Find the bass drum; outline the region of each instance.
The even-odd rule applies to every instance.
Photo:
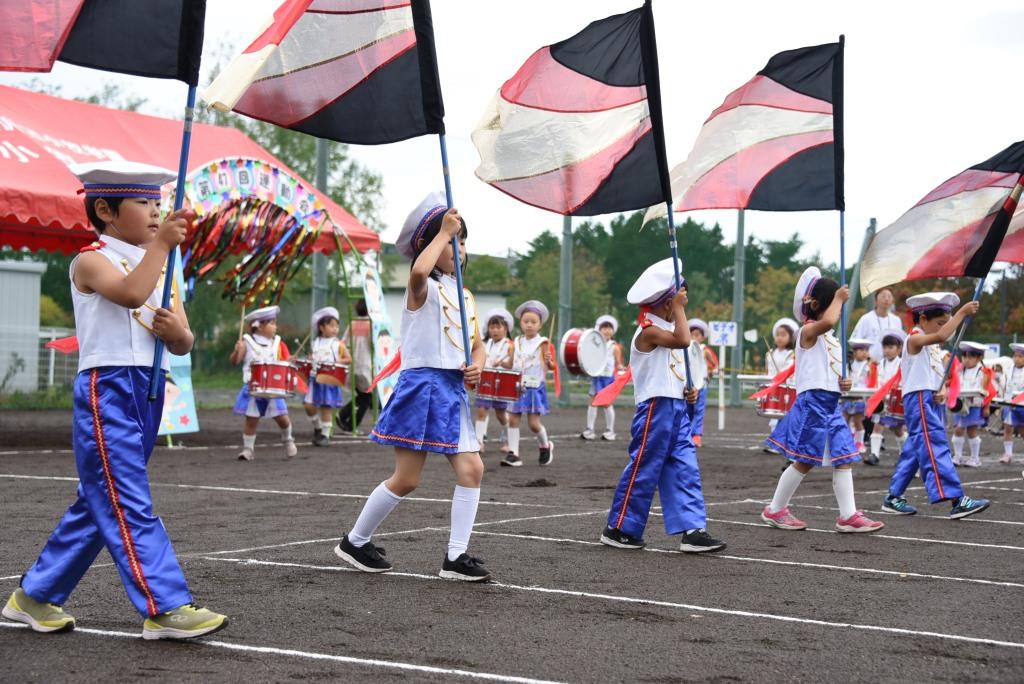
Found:
[[[606,342],[603,336],[595,329],[586,329],[574,328],[567,331],[561,340],[560,355],[566,367],[572,375],[597,377],[604,371],[606,363]]]

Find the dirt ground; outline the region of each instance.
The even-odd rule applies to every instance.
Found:
[[[750,410],[729,411],[726,431],[717,432],[712,410],[700,455],[711,532],[730,544],[721,554],[681,555],[655,514],[646,532],[647,551],[626,552],[597,545],[617,479],[625,464],[629,408],[618,409],[618,442],[580,441],[583,408],[557,410],[546,422],[556,444],[554,464],[540,469],[530,436],[523,437],[524,468],[500,468],[492,445],[471,552],[485,560],[495,579],[487,585],[453,584],[437,577],[448,534],[452,474],[443,457],[429,463],[422,486],[387,519],[376,538],[396,567],[389,575],[349,572],[331,549],[357,515],[368,492],[391,472],[391,451],[360,438],[339,437],[327,448],[312,448],[305,419],[296,421],[300,455],[286,462],[273,425],[265,421],[253,462],[239,462],[240,421],[225,410],[201,412],[202,431],[156,449],[149,467],[155,506],[171,535],[198,603],[231,615],[228,630],[192,643],[143,642],[140,622],[105,551],[65,607],[79,619],[74,633],[40,636],[0,619],[0,659],[6,681],[94,681],[104,678],[191,681],[255,681],[379,679],[537,681],[756,681],[1024,681],[1024,484],[1020,463],[1000,466],[1001,438],[985,435],[983,468],[961,471],[967,493],[994,500],[989,512],[960,522],[946,519],[947,505],[930,506],[918,480],[908,497],[922,512],[913,518],[878,513],[888,526],[876,535],[839,535],[832,531],[836,513],[829,472],[812,472],[799,489],[793,508],[812,528],[799,534],[766,528],[757,518],[778,477],[781,459],[759,450],[766,423]],[[2,412],[0,426],[0,594],[12,591],[75,493],[76,479],[68,412]],[[878,467],[856,466],[857,506],[877,514],[895,461],[891,447]]]

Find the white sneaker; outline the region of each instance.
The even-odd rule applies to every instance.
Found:
[[[981,462],[980,457],[972,457],[964,464],[968,467],[973,468],[977,468],[982,466]]]
[[[254,460],[254,453],[252,449],[247,448],[243,448],[238,456],[238,460],[249,461]]]
[[[616,441],[616,433],[610,431],[606,431],[601,436],[602,440],[609,441]]]
[[[585,440],[596,440],[596,434],[591,429],[587,428],[581,433],[580,437]]]
[[[1006,454],[1000,459],[1000,463],[1005,464],[1010,464],[1014,461],[1012,455]]]
[[[286,458],[291,458],[297,455],[297,447],[295,443],[294,439],[285,441],[285,454]]]
[[[954,455],[952,459],[952,463],[957,466],[965,465],[964,464],[962,457],[955,455]]]

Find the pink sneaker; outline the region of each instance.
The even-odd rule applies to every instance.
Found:
[[[770,512],[769,506],[766,506],[761,513],[761,519],[768,525],[779,529],[797,531],[806,529],[807,524],[793,516],[788,506],[775,513]]]
[[[1001,457],[999,462],[1003,464],[1011,464],[1013,461],[1013,456],[1011,455],[1003,455],[1005,456]]]
[[[865,454],[867,451],[866,445],[862,442],[856,442],[855,445],[858,451],[861,455]]]
[[[878,531],[884,527],[884,523],[867,518],[862,511],[857,511],[847,519],[837,518],[836,529],[842,533],[869,533]]]

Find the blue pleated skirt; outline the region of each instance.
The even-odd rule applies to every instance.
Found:
[[[401,370],[394,392],[381,413],[369,439],[381,444],[421,451],[449,454],[480,451],[472,423],[468,397],[463,381],[463,371],[431,368],[415,368]]]
[[[795,402],[790,410],[779,422],[769,438],[765,440],[765,445],[782,452],[788,459],[815,466],[831,465],[835,467],[860,460],[859,453],[854,443],[849,427],[839,411],[839,393],[822,390],[808,390],[798,394]]]

